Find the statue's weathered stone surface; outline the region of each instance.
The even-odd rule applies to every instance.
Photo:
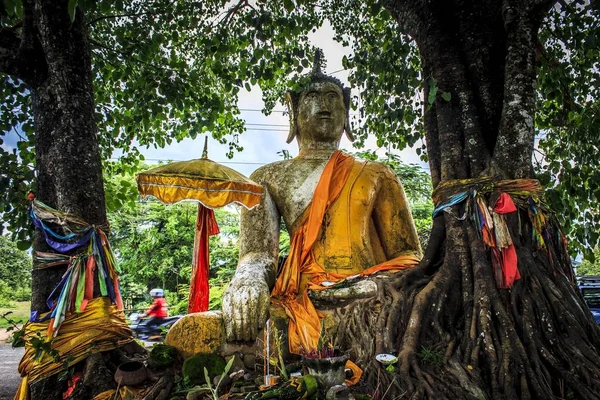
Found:
[[[252,340],[263,326],[270,306],[270,291],[274,286],[278,254],[280,221],[282,217],[292,237],[295,233],[311,200],[323,169],[338,146],[347,123],[348,109],[341,86],[327,79],[315,79],[297,99],[292,101],[292,131],[289,138],[297,137],[300,149],[298,157],[267,165],[257,170],[250,178],[265,186],[265,196],[260,208],[242,212],[240,259],[237,271],[223,300],[225,329],[228,340]],[[322,231],[312,250],[315,259],[326,271],[343,274],[359,273],[372,266],[393,258],[405,252],[420,253],[418,238],[401,184],[389,168],[379,163],[355,160],[346,185],[336,201],[325,215]],[[365,288],[337,291],[339,297],[352,296],[356,291],[373,290],[362,284]],[[309,278],[303,275],[301,286]],[[324,296],[336,297],[336,293]]]

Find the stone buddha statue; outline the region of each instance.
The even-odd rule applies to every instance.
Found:
[[[298,157],[262,166],[251,175],[251,179],[264,186],[264,195],[261,206],[249,211],[243,210],[241,215],[240,256],[237,270],[223,299],[223,318],[227,341],[249,341],[254,339],[265,324],[271,305],[272,294],[276,303],[282,303],[289,318],[297,322],[298,336],[307,331],[305,325],[297,321],[295,316],[307,311],[315,316],[314,307],[306,296],[307,288],[316,292],[349,276],[355,276],[378,266],[377,270],[414,265],[421,254],[417,233],[401,183],[391,169],[380,163],[355,159],[338,151],[341,136],[345,133],[353,141],[349,123],[350,89],[344,88],[339,80],[323,74],[317,65],[302,92],[289,92],[286,99],[290,113],[290,131],[288,143],[295,138],[299,146]],[[292,239],[290,255],[282,270],[278,271],[279,232],[282,217]],[[351,296],[361,289],[358,282],[356,290],[337,289],[339,297]],[[403,266],[402,259],[413,261]]]

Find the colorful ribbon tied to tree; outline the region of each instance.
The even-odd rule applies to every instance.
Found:
[[[83,360],[91,354],[114,349],[134,340],[124,316],[115,259],[105,234],[100,228],[89,224],[75,216],[55,210],[35,199],[31,204],[30,215],[35,227],[41,231],[47,244],[57,253],[39,252],[34,253],[34,268],[51,268],[61,265],[68,265],[60,281],[46,300],[49,312],[41,314],[37,311],[32,311],[30,321],[24,326],[25,352],[19,366],[19,371],[23,379],[14,399],[29,399],[29,384],[55,374]],[[101,297],[94,298],[94,281],[96,276]]]
[[[492,264],[497,287],[509,290],[521,276],[518,266],[518,258],[514,243],[515,235],[521,235],[521,217],[526,214],[532,226],[532,239],[538,248],[546,251],[550,264],[553,265],[555,257],[560,257],[560,261],[570,265],[570,260],[567,250],[567,240],[557,220],[541,199],[542,187],[537,180],[528,179],[498,180],[488,177],[460,180],[451,180],[440,183],[433,193],[433,199],[436,206],[433,213],[434,218],[442,212],[461,220],[469,219],[475,227],[479,237],[490,251]],[[517,218],[518,232],[512,232],[507,222],[510,217]],[[459,210],[459,216],[452,210],[453,205]]]

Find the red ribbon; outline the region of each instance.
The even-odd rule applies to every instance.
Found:
[[[518,260],[514,244],[511,244],[508,248],[499,249],[495,248],[496,256],[492,259],[494,264],[500,263],[500,267],[502,272],[502,278],[499,282],[499,287],[504,289],[512,287],[515,281],[521,278],[518,268]],[[511,197],[506,193],[501,193],[494,206],[494,211],[498,214],[506,214],[516,212],[517,209]],[[498,268],[497,264],[494,268]]]
[[[193,260],[188,308],[188,313],[207,311],[209,304],[209,272],[210,268],[209,259],[209,251],[208,247],[209,241],[209,236],[214,235],[219,233],[219,229],[214,215],[214,211],[199,203],[196,225]]]

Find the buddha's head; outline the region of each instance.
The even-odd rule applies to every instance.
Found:
[[[350,130],[349,119],[350,97],[350,88],[344,88],[343,84],[336,78],[326,75],[321,70],[321,52],[317,49],[313,70],[306,80],[308,82],[298,91],[289,91],[286,95],[286,101],[290,116],[290,132],[286,142],[289,143],[297,136],[302,148],[302,142],[307,141],[338,144],[344,131],[350,140],[354,140]]]

